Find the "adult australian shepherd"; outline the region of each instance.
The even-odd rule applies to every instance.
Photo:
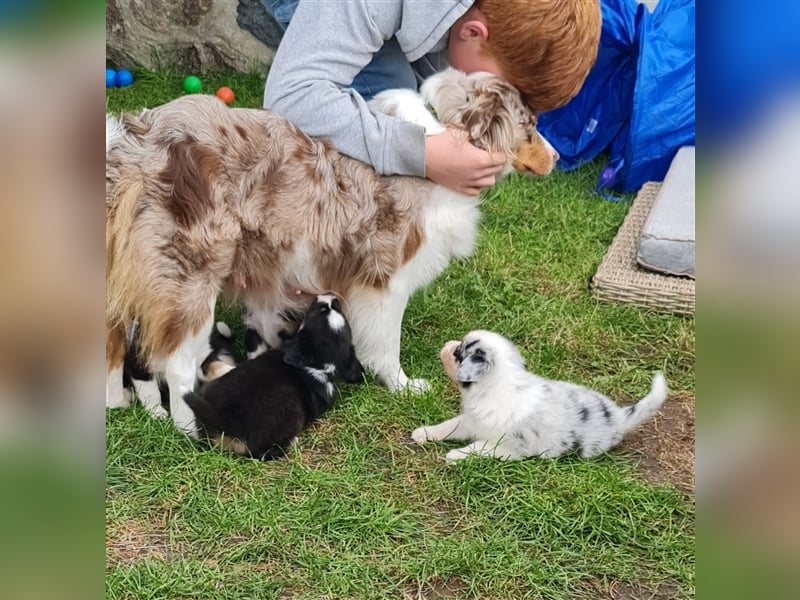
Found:
[[[455,193],[421,177],[380,176],[369,166],[339,153],[326,141],[308,137],[287,120],[263,109],[233,109],[209,95],[188,95],[137,115],[107,118],[106,221],[107,338],[107,406],[120,404],[126,326],[138,321],[142,357],[153,371],[164,376],[170,389],[170,413],[177,427],[196,436],[195,416],[181,398],[194,387],[197,363],[204,358],[219,293],[242,299],[249,322],[273,348],[279,346],[276,324],[282,324],[281,310],[306,310],[309,296],[294,294],[297,289],[314,295],[330,291],[340,297],[352,330],[354,346],[362,363],[392,389],[425,388],[425,381],[408,379],[400,364],[401,323],[409,295],[433,281],[453,259],[469,256],[476,241],[479,199]],[[420,91],[444,125],[461,130],[466,140],[509,157],[503,172],[549,174],[559,156],[536,130],[536,119],[513,86],[483,72],[469,75],[450,69],[427,80]]]

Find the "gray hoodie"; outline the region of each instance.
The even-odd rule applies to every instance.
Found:
[[[310,136],[328,139],[343,153],[372,165],[382,174],[425,176],[423,127],[382,115],[371,115],[362,96],[345,87],[370,61],[374,53],[393,35],[419,77],[425,77],[447,66],[446,50],[449,29],[473,4],[475,0],[301,0],[279,46],[267,78],[263,106],[288,118]]]

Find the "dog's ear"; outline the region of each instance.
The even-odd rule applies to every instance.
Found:
[[[487,359],[484,351],[480,349],[476,350],[464,358],[458,367],[456,374],[458,381],[464,383],[472,383],[477,381],[484,377],[491,367],[491,363]]]
[[[303,350],[299,336],[296,335],[283,341],[281,345],[281,350],[283,353],[283,362],[295,368],[304,368],[310,364],[310,360],[306,353]]]
[[[364,373],[364,369],[356,356],[354,348],[351,344],[348,358],[340,375],[341,379],[348,383],[360,383],[363,381]]]
[[[508,154],[512,151],[514,128],[510,113],[504,105],[500,91],[495,90],[494,93],[477,93],[472,96],[469,106],[463,113],[463,125],[466,130],[471,141],[476,145],[491,152],[500,152]]]

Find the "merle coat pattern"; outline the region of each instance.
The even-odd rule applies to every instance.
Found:
[[[412,439],[419,443],[449,439],[470,441],[467,446],[449,451],[445,457],[449,460],[458,460],[472,454],[508,459],[517,459],[534,456],[554,457],[573,452],[584,458],[594,457],[616,446],[625,435],[654,414],[667,397],[666,381],[660,372],[655,374],[650,393],[636,404],[622,407],[598,392],[573,383],[542,378],[526,370],[524,360],[518,349],[507,339],[493,332],[477,330],[469,333],[460,341],[449,341],[441,350],[440,357],[447,373],[458,385],[462,398],[462,413],[437,425],[420,427],[412,432]]]

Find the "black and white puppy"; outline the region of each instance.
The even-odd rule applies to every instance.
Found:
[[[359,382],[363,376],[363,369],[355,354],[349,325],[341,310],[340,300],[332,295],[319,295],[309,307],[295,335],[284,340],[280,350],[269,350],[252,359],[245,361],[221,377],[206,384],[201,393],[188,393],[183,397],[195,415],[202,435],[228,451],[265,460],[282,457],[296,437],[314,420],[331,408],[337,397],[336,381]]]
[[[518,459],[535,456],[554,457],[574,451],[584,458],[594,457],[616,446],[625,435],[654,414],[668,396],[666,381],[660,372],[655,374],[649,394],[636,404],[622,407],[600,393],[576,384],[543,378],[527,371],[523,357],[513,343],[499,334],[479,330],[470,332],[460,341],[449,341],[441,350],[440,357],[447,373],[458,385],[462,398],[462,413],[435,426],[420,427],[412,432],[412,439],[419,443],[449,439],[470,441],[467,446],[449,451],[446,460],[459,460],[472,454],[507,459]]]

